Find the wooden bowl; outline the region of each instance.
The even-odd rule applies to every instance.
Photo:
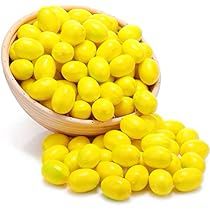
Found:
[[[50,130],[56,132],[63,133],[69,135],[83,135],[92,136],[102,134],[112,129],[118,129],[121,118],[122,117],[114,118],[111,120],[104,122],[100,122],[96,120],[84,120],[78,119],[63,115],[57,114],[51,110],[45,107],[38,102],[32,99],[21,87],[12,74],[9,67],[9,61],[10,63],[9,54],[9,50],[11,45],[16,38],[16,33],[19,27],[24,24],[33,22],[36,17],[37,12],[35,12],[22,18],[13,25],[7,33],[2,46],[2,63],[5,76],[9,86],[16,99],[23,109],[36,121],[41,125]],[[157,95],[159,90],[160,84],[160,78],[157,83],[151,87],[151,90],[154,95]],[[84,7],[77,7],[67,6],[63,9],[69,10],[73,8],[82,8]],[[93,13],[97,13],[102,11],[98,11],[88,8],[84,8],[87,9]],[[124,22],[118,20],[120,25],[125,25]]]

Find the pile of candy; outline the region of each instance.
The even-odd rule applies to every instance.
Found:
[[[46,137],[43,142],[42,169],[42,173],[45,180],[50,183],[56,185],[62,185],[67,184],[73,192],[81,193],[88,192],[95,189],[99,184],[104,195],[113,200],[123,200],[128,199],[132,192],[138,192],[144,189],[148,185],[152,192],[157,195],[162,196],[170,194],[174,188],[179,191],[184,192],[192,191],[200,187],[202,180],[202,175],[205,169],[205,159],[209,151],[208,145],[204,141],[200,140],[197,132],[193,129],[187,128],[180,122],[171,120],[165,121],[157,114],[144,115],[140,117],[133,114],[123,117],[120,124],[120,130],[113,130],[109,131],[103,135],[98,136],[92,139],[84,136],[79,136],[71,138],[61,134],[52,134]]]
[[[100,121],[106,121],[116,117],[122,116],[135,112],[135,107],[143,114],[148,114],[156,110],[156,100],[149,90],[159,80],[159,70],[157,62],[152,57],[153,53],[151,47],[146,43],[142,41],[142,32],[140,28],[134,25],[129,25],[121,26],[118,22],[116,18],[103,14],[93,14],[84,9],[73,9],[66,11],[60,7],[51,6],[43,8],[38,11],[37,18],[34,22],[22,25],[17,32],[17,38],[12,44],[10,50],[10,55],[11,61],[10,68],[13,75],[20,83],[23,89],[34,99],[55,112],[60,114],[64,114],[81,119],[96,119]],[[148,100],[151,100],[151,110],[147,110]],[[143,94],[140,90],[146,90]]]

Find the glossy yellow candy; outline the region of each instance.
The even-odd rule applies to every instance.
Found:
[[[138,26],[132,25],[127,25],[123,27],[122,27],[118,33],[119,39],[123,42],[129,39],[134,39],[138,41],[140,40],[142,36],[142,32],[140,28]]]
[[[109,198],[115,200],[125,200],[129,198],[131,194],[131,187],[130,183],[126,179],[119,176],[108,176],[102,181],[101,185],[101,189],[104,195]]]
[[[167,148],[160,146],[153,146],[146,149],[145,150],[143,154],[143,158],[145,163],[149,166],[153,168],[164,168],[168,167],[172,159],[172,157],[171,153]]]
[[[40,57],[36,60],[34,67],[34,75],[36,79],[37,80],[41,78],[48,77],[54,78],[53,77],[55,76],[56,68],[54,60],[50,55],[44,55]]]
[[[38,25],[39,28],[43,31],[51,31],[57,33],[60,29],[61,24],[60,20],[56,17],[55,13],[49,8],[45,8],[47,7],[40,9],[37,15]]]
[[[93,102],[99,98],[100,96],[100,87],[96,80],[90,77],[82,77],[78,83],[78,92],[80,96],[82,99],[83,100],[87,102]]]
[[[118,146],[116,146],[113,150],[112,157],[113,161],[124,167],[130,167],[139,163],[140,153],[138,149],[134,146],[132,145],[122,144]]]
[[[91,169],[79,169],[77,170],[72,172],[69,177],[68,182],[68,184],[70,188],[73,192],[82,193],[90,191],[97,187],[98,184],[100,180],[100,178],[97,172]]]
[[[197,168],[203,172],[205,169],[205,163],[202,157],[196,153],[194,152],[188,152],[184,154],[183,155],[181,158],[181,163],[183,168]]]
[[[72,45],[74,46],[79,44],[83,42],[85,40],[86,36],[86,31],[84,27],[78,21],[72,20],[67,20],[63,25],[61,31],[61,40],[67,42]]]
[[[68,145],[68,149],[71,151],[74,150],[78,150],[82,149],[85,145],[90,143],[89,139],[85,136],[77,136],[73,138],[72,139],[69,143]]]
[[[43,152],[42,158],[42,162],[45,162],[49,160],[56,160],[63,161],[65,157],[68,153],[69,151],[66,146],[62,145],[55,145],[51,147],[50,147]]]
[[[25,92],[29,94],[31,86],[35,81],[35,79],[31,78],[27,80],[26,80],[22,82],[21,81],[21,86]]]
[[[60,21],[61,25],[63,25],[63,23],[70,19],[68,12],[61,7],[57,6],[52,6],[48,7],[56,16],[59,21]]]
[[[68,85],[72,87],[74,90],[76,95],[77,91],[76,84],[75,84],[72,82],[70,82],[66,80],[62,79],[63,80],[57,80],[57,87],[63,86],[64,85]]]
[[[112,161],[112,152],[109,150],[105,149],[101,149],[100,152],[101,155],[100,156],[101,161]]]
[[[141,45],[144,51],[144,58],[151,58],[153,55],[153,51],[149,44],[144,42],[141,42]]]
[[[85,21],[92,15],[88,10],[82,9],[72,9],[67,13],[69,13],[70,19],[76,20],[77,21],[81,23],[81,24]]]
[[[96,45],[92,42],[88,40],[85,40],[85,41],[78,45],[74,48],[75,53],[74,57],[75,59],[84,63],[88,63],[90,59],[94,57],[96,53]]]
[[[141,44],[141,43],[134,39],[129,39],[124,42],[123,41],[122,48],[124,53],[127,54],[131,55],[134,59],[136,63],[140,63],[144,60],[145,56],[144,53],[144,49]]]
[[[38,21],[36,18],[32,25],[38,28],[39,30]]]
[[[177,141],[179,145],[181,145],[185,142],[189,140],[191,140],[198,139],[199,137],[198,133],[193,129],[188,128],[184,128],[182,129],[177,133],[176,140]]]
[[[178,144],[175,140],[171,139],[170,140],[170,146],[169,150],[173,153],[177,155],[179,154],[180,150],[180,148]]]
[[[74,48],[69,43],[65,42],[57,42],[59,43],[55,44],[52,50],[52,55],[55,60],[60,63],[65,63],[71,60],[72,60],[72,59],[74,55]]]
[[[148,114],[150,115],[142,115],[141,117],[145,122],[147,126],[146,125],[147,129],[147,133],[150,133],[148,134],[152,133],[157,129],[158,125],[158,121],[156,117],[152,114]]]
[[[94,168],[99,163],[100,159],[100,150],[96,145],[92,144],[86,144],[85,146],[80,149],[78,156],[78,163],[81,168]]]
[[[18,29],[17,34],[18,38],[26,37],[30,38],[37,39],[39,35],[41,32],[38,28],[30,24],[24,24]]]
[[[160,129],[164,129],[164,121],[162,117],[156,113],[155,113],[152,115],[156,118],[157,122],[157,128]]]
[[[15,55],[19,58],[23,58],[25,59],[32,60],[36,59],[42,55],[43,55],[44,51],[44,49],[40,42],[37,41],[37,40],[30,38],[29,38],[24,37],[19,39],[14,42],[14,51]]]
[[[157,129],[159,130],[155,130],[154,133],[158,133],[163,134],[169,137],[170,138],[175,140],[176,138],[175,134],[170,130],[164,129]]]
[[[12,73],[17,80],[26,80],[33,76],[34,68],[32,62],[28,61],[30,60],[22,59],[18,59],[14,61],[10,64],[10,69]]]
[[[115,106],[115,116],[118,117],[119,117],[133,113],[135,108],[134,106],[133,99],[129,97],[123,97],[120,103]]]
[[[131,115],[124,116],[120,123],[120,129],[126,134],[130,137],[134,139],[139,139],[143,137],[146,133],[146,125],[145,121],[136,115],[131,114]]]
[[[173,176],[173,180],[176,190],[183,192],[189,192],[195,190],[200,187],[200,186],[202,182],[202,173],[199,169],[195,168],[185,168],[177,171]]]
[[[166,171],[162,169],[156,169],[150,174],[149,179],[149,185],[152,192],[158,195],[163,196],[170,194],[173,188],[173,179],[169,172]]]
[[[92,144],[94,144],[100,148],[103,148],[101,149],[105,148],[104,143],[104,135],[100,135],[98,136],[97,136],[93,139]]]
[[[141,144],[141,140],[136,139],[132,139],[131,144],[135,146],[139,151],[142,151]]]
[[[135,67],[135,62],[133,58],[130,55],[124,54],[116,57],[111,61],[110,66],[110,71],[112,76],[117,77],[122,77],[127,75],[133,71]]]
[[[123,95],[123,92],[121,88],[116,84],[112,82],[105,82],[107,83],[103,83],[100,87],[101,87],[100,90],[101,88],[100,94],[101,92],[101,98],[103,98],[107,99],[111,101],[113,105],[116,105],[120,103],[122,99]]]
[[[15,42],[11,44],[9,51],[9,55],[12,61],[13,60],[18,59],[18,57],[15,52],[14,47]]]
[[[65,134],[53,133],[55,134],[51,134],[44,138],[43,143],[42,141],[42,146],[43,150],[45,150],[55,145],[61,145],[68,146],[69,140],[70,140],[68,136],[64,135]]]
[[[68,166],[70,173],[78,169],[79,169],[78,160],[77,162],[79,151],[80,150],[74,150],[70,152],[65,156],[64,160],[64,164]]]
[[[118,130],[110,130],[112,131],[108,131],[104,136],[103,141],[104,141],[104,145],[107,149],[112,150],[117,146],[122,145],[124,144],[129,145],[131,144],[131,140],[130,139],[127,135],[122,132]]]
[[[51,110],[52,110],[51,99],[44,101],[40,101],[41,104],[47,108]]]
[[[90,117],[91,113],[91,106],[89,105],[90,104],[82,100],[78,100],[76,101],[75,101],[74,105],[70,113],[72,117],[78,118],[81,119],[88,119]]]
[[[77,82],[83,77],[87,76],[88,70],[87,72],[87,68],[85,64],[79,61],[72,61],[65,63],[62,67],[61,72],[64,78],[69,81],[72,82]]]
[[[173,154],[172,153],[172,158],[171,162],[167,168],[164,169],[166,170],[173,175],[174,173],[182,168],[181,166],[181,162],[179,157],[177,155]]]
[[[123,171],[122,167],[117,164],[113,162],[107,161],[102,161],[97,165],[96,170],[99,175],[101,179],[102,180],[107,177],[110,176],[119,176],[123,177]]]
[[[114,32],[110,30],[108,30],[108,36],[106,40],[111,39],[113,39],[119,41],[119,39],[118,35]]]
[[[195,140],[190,140],[182,144],[181,148],[180,149],[180,154],[182,155],[186,153],[187,152],[194,152],[201,156],[202,158],[206,158],[209,152],[209,148],[207,144],[203,141],[201,140],[197,140],[197,139]]]
[[[125,178],[130,182],[132,191],[140,191],[144,189],[147,185],[149,176],[148,170],[144,166],[140,165],[135,165],[128,169],[128,170],[125,175]]]
[[[51,53],[51,52],[53,48],[60,40],[60,39],[59,35],[53,32],[47,31],[43,31],[45,32],[41,32],[38,37],[38,41],[42,44],[46,53]]]
[[[142,82],[140,80],[136,79],[135,82],[136,80],[136,91],[141,90],[148,90],[148,87]]]
[[[98,99],[93,103],[92,108],[92,113],[95,118],[99,121],[107,121],[113,118],[114,116],[114,107],[112,103],[108,100],[108,99],[100,98]]]
[[[49,160],[45,162],[42,167],[42,174],[44,178],[48,183],[56,185],[61,185],[66,184],[67,181],[70,173],[68,167],[63,163],[57,160]]]
[[[108,80],[110,76],[110,68],[108,63],[104,58],[97,56],[95,57],[90,59],[90,61],[88,63],[88,72],[90,76],[99,82],[104,82]]]
[[[168,121],[164,121],[164,129],[167,129],[171,131],[176,135],[177,135],[177,134],[180,130],[184,128],[184,127],[183,123],[179,122],[180,121],[170,120],[166,120]]]
[[[120,42],[115,39],[109,39],[105,41],[98,47],[96,55],[99,56],[103,57],[105,59],[109,62],[116,57],[120,55],[122,51],[122,47],[120,43]]]
[[[150,58],[146,58],[139,66],[138,68],[139,78],[147,85],[152,85],[156,83],[159,78],[159,69],[158,64],[154,59]]]
[[[42,78],[36,81],[31,84],[29,89],[28,90],[28,94],[34,99],[40,101],[42,101],[50,99],[53,95],[57,87],[57,81],[52,78],[51,78],[45,77],[47,78]]]
[[[86,38],[89,40],[94,42],[95,43],[100,43],[107,39],[108,35],[108,30],[106,26],[104,24],[97,20],[93,19],[90,19],[86,20],[83,24],[83,25],[86,30]]]

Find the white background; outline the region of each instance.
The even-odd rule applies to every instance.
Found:
[[[172,118],[181,120],[189,127],[195,128],[199,131],[201,138],[210,143],[210,109],[209,90],[210,62],[210,7],[208,0],[143,0],[71,0],[67,1],[39,0],[4,0],[0,2],[0,40],[2,41],[6,32],[13,23],[19,18],[47,4],[61,4],[66,5],[70,4],[88,6],[102,10],[130,23],[139,25],[143,30],[143,35],[153,48],[160,65],[162,77],[162,82],[160,92],[158,97],[159,103],[158,112],[166,119]],[[179,209],[202,210],[210,208],[210,203],[209,199],[210,191],[210,166],[208,160],[204,181],[202,188],[195,192],[186,194],[178,193],[173,193],[168,197],[160,198],[155,196],[148,192],[144,192],[131,196],[130,201],[120,202],[114,202],[104,198],[100,192],[81,195],[77,195],[69,192],[66,188],[52,187],[43,182],[40,172],[40,149],[41,139],[48,131],[40,126],[29,117],[20,107],[11,93],[5,80],[3,73],[1,68],[0,75],[0,194],[0,210],[16,209],[27,210],[49,209],[52,210],[57,209],[61,210],[70,209],[114,209],[118,208],[122,209],[148,209],[175,210]]]

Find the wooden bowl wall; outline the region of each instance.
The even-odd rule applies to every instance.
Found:
[[[2,63],[5,76],[9,86],[16,99],[22,108],[37,122],[41,125],[50,130],[54,132],[58,132],[63,133],[69,135],[83,135],[92,136],[102,134],[112,129],[118,129],[121,117],[115,118],[106,122],[100,122],[96,120],[82,120],[63,115],[59,115],[45,107],[38,102],[32,99],[21,87],[12,74],[9,67],[9,50],[11,45],[16,38],[16,32],[20,26],[26,23],[32,22],[36,17],[36,12],[24,17],[15,23],[10,29],[6,35],[2,47]],[[160,84],[160,78],[157,83],[151,88],[152,94],[157,95],[159,90]],[[84,7],[75,7],[67,6],[63,9],[69,10],[73,8],[82,8]],[[93,13],[97,13],[102,11],[98,11],[88,8],[84,8],[87,9]],[[121,26],[126,24],[118,20]]]

